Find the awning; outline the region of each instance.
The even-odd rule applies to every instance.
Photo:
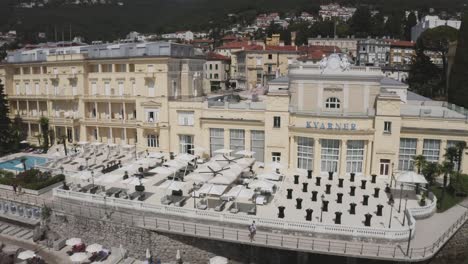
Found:
[[[428,183],[424,176],[413,171],[400,172],[397,178],[397,182],[405,183],[420,184],[426,184]]]

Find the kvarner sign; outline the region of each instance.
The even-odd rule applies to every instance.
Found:
[[[306,128],[310,128],[328,130],[357,130],[357,127],[355,123],[335,123],[329,122],[311,121],[307,121],[306,124]]]

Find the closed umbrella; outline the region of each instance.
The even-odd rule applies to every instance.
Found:
[[[126,250],[123,248],[122,244],[120,244],[119,249],[120,254],[122,258],[125,258],[126,256]]]
[[[180,252],[178,249],[176,255],[176,260],[181,260],[181,257]]]
[[[88,246],[87,245],[86,252],[92,253],[101,251],[103,248],[103,246],[99,244],[92,244]]]
[[[22,251],[22,252],[18,254],[17,258],[23,260],[31,259],[32,258],[36,256],[36,255],[33,251],[29,250],[25,250],[27,251]]]
[[[76,253],[71,256],[70,257],[70,261],[72,262],[76,262],[81,263],[87,260],[88,258],[87,254],[82,252],[78,253]]]
[[[71,238],[67,240],[66,241],[66,245],[68,246],[72,246],[77,245],[82,243],[82,242],[81,238]]]
[[[149,248],[146,249],[146,254],[145,255],[146,259],[150,259],[151,258],[151,254]]]

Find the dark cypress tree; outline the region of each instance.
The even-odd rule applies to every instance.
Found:
[[[465,10],[459,34],[457,46],[455,59],[452,67],[449,82],[448,101],[457,105],[468,107],[468,10]]]
[[[411,28],[416,25],[417,21],[417,20],[416,16],[414,12],[410,12],[406,20],[405,25],[405,39],[407,40],[411,40]]]
[[[8,115],[9,115],[9,108],[6,95],[4,91],[4,85],[3,85],[0,80],[0,153],[4,152],[8,152],[9,148],[10,138],[10,125],[11,121]]]

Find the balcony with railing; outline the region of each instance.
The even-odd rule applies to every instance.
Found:
[[[371,117],[375,116],[375,109],[371,108],[368,108],[367,110],[355,112],[345,111],[344,109],[340,109],[332,111],[316,110],[309,110],[301,109],[297,106],[291,105],[289,107],[289,112],[292,114],[302,115],[315,116],[319,116],[340,117]]]

